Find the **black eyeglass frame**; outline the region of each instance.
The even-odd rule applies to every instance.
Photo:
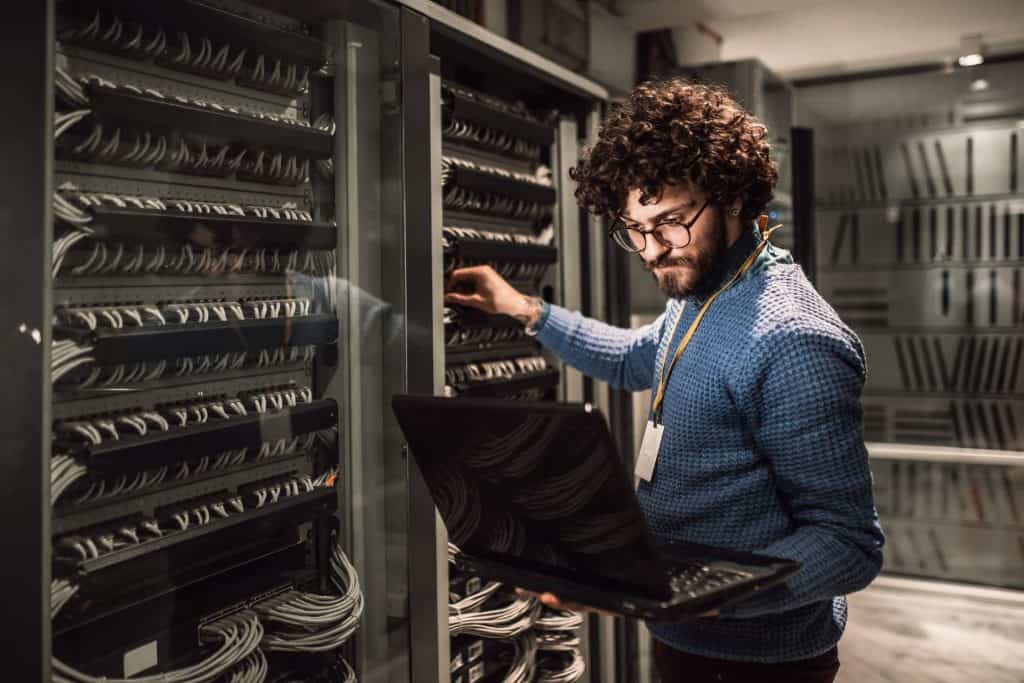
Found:
[[[689,245],[692,240],[692,228],[698,220],[710,202],[705,200],[693,218],[685,222],[672,222],[673,226],[681,226],[685,229],[686,241],[682,244],[676,244],[666,240],[660,232],[665,224],[660,224],[651,229],[636,228],[627,226],[621,217],[617,217],[608,231],[608,235],[617,246],[630,253],[640,253],[646,248],[647,236],[651,235],[663,246],[669,248],[684,248]],[[627,247],[626,243],[633,244],[628,235],[629,232],[635,232],[643,236],[643,242],[639,248]],[[624,233],[624,242],[617,238],[615,233]]]

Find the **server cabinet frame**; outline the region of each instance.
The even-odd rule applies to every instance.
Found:
[[[50,681],[51,653],[50,585],[52,556],[50,483],[51,415],[50,351],[54,289],[49,267],[54,229],[51,197],[54,190],[53,134],[55,45],[55,1],[19,6],[16,15],[3,27],[4,80],[17,94],[8,108],[8,126],[2,135],[11,169],[0,191],[1,214],[8,246],[0,257],[0,280],[11,294],[3,308],[5,362],[2,374],[14,390],[4,393],[1,437],[6,451],[1,471],[4,484],[3,511],[7,516],[5,540],[18,550],[17,559],[4,563],[3,576],[10,591],[7,614],[16,628],[5,629],[4,641],[8,651],[18,653],[7,666],[7,676],[18,681]],[[351,549],[354,537],[348,506],[353,490],[339,487],[341,531]],[[346,183],[347,138],[335,135],[336,183],[340,188]],[[381,30],[366,3],[346,8],[354,15],[345,19],[371,30]],[[346,369],[340,370],[329,392],[347,401],[351,393]],[[337,251],[340,266],[351,255],[339,239]],[[348,205],[339,192],[338,215],[360,208]],[[352,453],[342,445],[340,451],[347,471]],[[339,297],[338,320],[345,321],[344,297]],[[389,294],[405,296],[397,286]],[[400,216],[404,202],[394,202]],[[313,533],[328,533],[323,525]],[[395,372],[407,371],[405,362]]]
[[[48,266],[52,241],[51,172],[53,101],[54,7],[52,2],[20,4],[0,30],[1,75],[12,96],[8,103],[2,137],[8,170],[0,187],[0,219],[7,248],[0,250],[0,283],[8,296],[0,310],[3,344],[7,354],[0,370],[8,388],[0,400],[0,435],[6,451],[0,463],[0,510],[5,520],[4,543],[18,553],[1,564],[0,575],[9,593],[6,600],[8,627],[4,629],[5,651],[16,654],[6,664],[6,676],[19,681],[50,680],[50,484],[49,463],[50,385],[49,381],[51,322],[48,312],[52,295]]]
[[[568,170],[578,157],[580,137],[596,133],[596,106],[609,96],[602,88],[426,0],[398,0],[402,8],[402,86],[405,121],[403,128],[404,169],[406,194],[404,267],[409,363],[407,390],[411,393],[438,394],[443,390],[445,361],[441,303],[443,299],[441,236],[442,224],[441,157],[441,64],[435,56],[438,52],[479,55],[539,83],[593,103],[584,121],[567,116],[557,123],[551,169],[561,191],[553,219],[564,266],[555,274],[561,302],[575,309],[583,308],[582,279],[592,272],[593,264],[583,262],[580,247],[583,232],[592,226],[584,219],[572,196]],[[446,681],[451,677],[448,620],[447,533],[415,464],[409,458],[409,585],[411,680],[415,683]],[[583,400],[583,378],[577,374],[563,380],[559,395],[562,400]],[[430,144],[421,144],[426,133]]]

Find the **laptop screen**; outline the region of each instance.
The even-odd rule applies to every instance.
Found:
[[[667,596],[666,574],[650,539],[633,490],[631,478],[620,461],[603,417],[580,406],[495,400],[397,396],[393,400],[394,411],[453,542],[465,553],[516,567],[604,588],[637,591],[656,598]]]

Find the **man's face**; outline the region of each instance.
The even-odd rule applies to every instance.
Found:
[[[691,239],[687,246],[680,248],[665,247],[653,234],[647,234],[645,248],[639,253],[647,270],[651,272],[660,289],[666,296],[677,298],[710,293],[716,269],[722,262],[727,243],[723,216],[718,207],[708,205],[690,229]],[[638,188],[630,191],[621,217],[626,226],[646,230],[692,221],[705,202],[705,195],[697,189],[681,185],[666,185],[657,201],[645,205],[640,202],[641,192]]]

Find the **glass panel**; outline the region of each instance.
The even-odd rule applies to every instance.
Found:
[[[1020,279],[1024,260],[1024,196],[1021,189],[1021,129],[1014,113],[1021,93],[1019,63],[941,73],[871,79],[800,90],[801,110],[816,129],[816,228],[818,288],[862,338],[870,367],[863,400],[865,438],[874,459],[877,503],[888,538],[886,566],[887,571],[1019,588],[1024,578],[1024,528],[1021,515],[1024,432],[1024,398],[1020,379],[1024,316]]]
[[[403,441],[390,413],[390,396],[405,387],[405,322],[399,313],[404,307],[402,281],[393,265],[400,262],[402,229],[402,201],[401,147],[393,142],[400,139],[401,110],[399,77],[394,65],[399,63],[398,10],[382,4],[367,3],[359,23],[331,19],[322,24],[334,51],[333,108],[338,134],[336,156],[335,195],[338,199],[339,237],[337,297],[343,329],[345,371],[331,385],[345,401],[348,475],[344,500],[354,563],[359,569],[365,601],[362,628],[355,641],[360,680],[399,682],[409,679],[407,592],[407,502],[406,463],[401,456]]]
[[[1024,467],[901,460],[878,460],[874,465],[876,502],[887,533],[886,567],[889,571],[1024,589],[1024,523]]]

